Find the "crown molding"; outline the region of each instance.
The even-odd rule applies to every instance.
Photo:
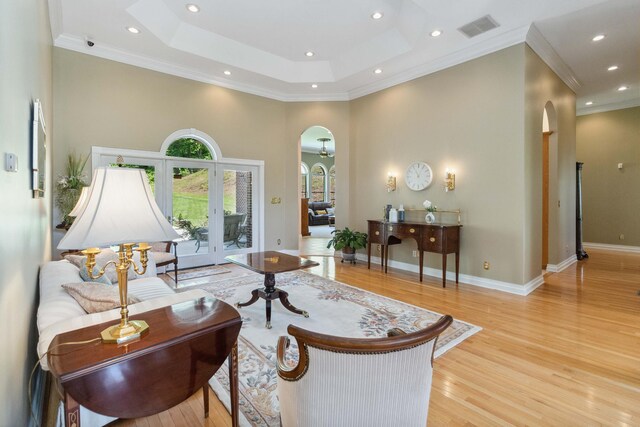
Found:
[[[526,42],[536,53],[560,78],[575,94],[581,86],[573,71],[562,59],[547,40],[544,37],[535,24],[532,23],[526,36]]]
[[[134,66],[188,79],[218,86],[276,100],[286,102],[344,101],[349,101],[347,93],[319,94],[315,95],[301,94],[288,94],[269,90],[255,86],[230,81],[213,77],[205,73],[192,69],[157,60],[118,49],[99,43],[90,48],[86,45],[86,40],[67,34],[62,34],[54,39],[54,46]]]
[[[529,27],[523,26],[494,37],[477,43],[473,45],[453,53],[410,69],[380,81],[367,85],[362,86],[353,90],[349,91],[349,99],[354,99],[374,93],[442,70],[486,55],[521,43],[525,42],[526,37]]]
[[[629,100],[606,104],[602,105],[598,105],[586,107],[587,106],[577,108],[576,113],[577,116],[581,116],[586,115],[611,111],[623,109],[636,107],[640,106],[640,98],[635,98]]]

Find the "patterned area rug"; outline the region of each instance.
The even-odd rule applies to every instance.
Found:
[[[262,299],[250,306],[239,309],[243,322],[239,343],[239,379],[241,426],[279,426],[279,408],[276,391],[277,375],[275,366],[277,338],[285,334],[288,324],[294,324],[306,329],[335,335],[353,337],[383,337],[390,328],[400,328],[408,332],[423,328],[437,320],[442,315],[302,271],[296,271],[276,275],[276,286],[288,292],[290,301],[293,305],[310,313],[309,319],[284,309],[278,300],[273,302],[271,331],[265,328],[265,303]],[[231,277],[227,281],[217,276],[213,282],[182,288],[178,292],[196,288],[203,289],[230,304],[247,301],[250,297],[251,290],[263,286],[264,276],[251,273],[242,277]],[[455,320],[438,340],[435,355],[437,357],[482,329],[459,320]],[[225,406],[229,409],[229,386],[228,369],[225,364],[210,381],[211,386]],[[293,339],[291,359],[297,359],[297,347]]]
[[[222,274],[230,273],[232,271],[227,268],[223,266],[211,266],[207,267],[203,267],[191,269],[183,271],[178,270],[178,281],[186,280],[211,276],[215,275]]]

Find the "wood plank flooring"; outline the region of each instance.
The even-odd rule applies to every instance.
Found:
[[[470,322],[485,328],[436,360],[429,414],[429,425],[474,425],[485,426],[508,425],[555,425],[559,426],[614,425],[640,426],[640,295],[640,255],[591,250],[589,259],[573,265],[560,273],[548,274],[543,285],[526,298],[463,284],[448,283],[447,289],[442,289],[437,278],[426,277],[423,284],[418,283],[417,274],[394,270],[384,276],[377,267],[369,270],[360,262],[355,266],[344,264],[331,257],[312,257],[322,265],[311,269],[314,273]],[[230,417],[214,393],[210,393],[211,417],[204,419],[201,391],[185,402],[163,413],[143,419],[116,421],[113,426],[230,426]]]

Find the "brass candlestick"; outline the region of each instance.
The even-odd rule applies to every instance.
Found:
[[[102,277],[105,273],[105,269],[109,264],[113,264],[116,269],[118,277],[119,296],[121,305],[121,319],[119,324],[114,326],[109,327],[101,332],[102,341],[106,343],[121,343],[139,338],[149,330],[149,326],[145,321],[141,320],[130,321],[128,314],[128,271],[131,266],[137,274],[141,275],[145,273],[147,268],[148,258],[147,253],[151,247],[145,243],[140,243],[136,249],[140,254],[141,269],[133,262],[133,242],[119,245],[118,256],[118,262],[110,261],[101,268],[98,273],[94,275],[93,270],[96,264],[95,258],[101,251],[97,248],[90,248],[81,252],[87,257],[86,264],[89,276],[94,279]]]

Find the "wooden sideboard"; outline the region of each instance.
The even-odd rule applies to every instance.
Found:
[[[380,220],[368,220],[368,269],[371,264],[371,247],[375,244],[381,245],[381,268],[387,273],[389,246],[400,244],[403,239],[411,238],[416,241],[419,253],[419,276],[422,283],[423,275],[424,252],[438,253],[442,255],[442,286],[446,287],[447,254],[455,254],[455,263],[456,283],[458,283],[459,269],[460,235],[461,225],[437,224],[429,224],[422,222],[388,222]]]
[[[301,198],[301,236],[310,236],[309,225],[309,219],[308,206],[309,198]]]
[[[65,425],[81,427],[79,404],[99,414],[120,418],[134,418],[148,416],[168,409],[185,400],[201,387],[204,392],[204,416],[208,417],[208,381],[221,366],[228,356],[229,362],[232,426],[238,426],[237,340],[242,323],[240,316],[236,310],[222,301],[206,297],[134,315],[132,319],[145,319],[150,325],[149,332],[141,339],[120,345],[97,342],[89,344],[57,348],[63,343],[80,342],[97,338],[105,327],[112,325],[113,321],[60,334],[55,337],[49,348],[48,361],[58,389],[64,397]]]

